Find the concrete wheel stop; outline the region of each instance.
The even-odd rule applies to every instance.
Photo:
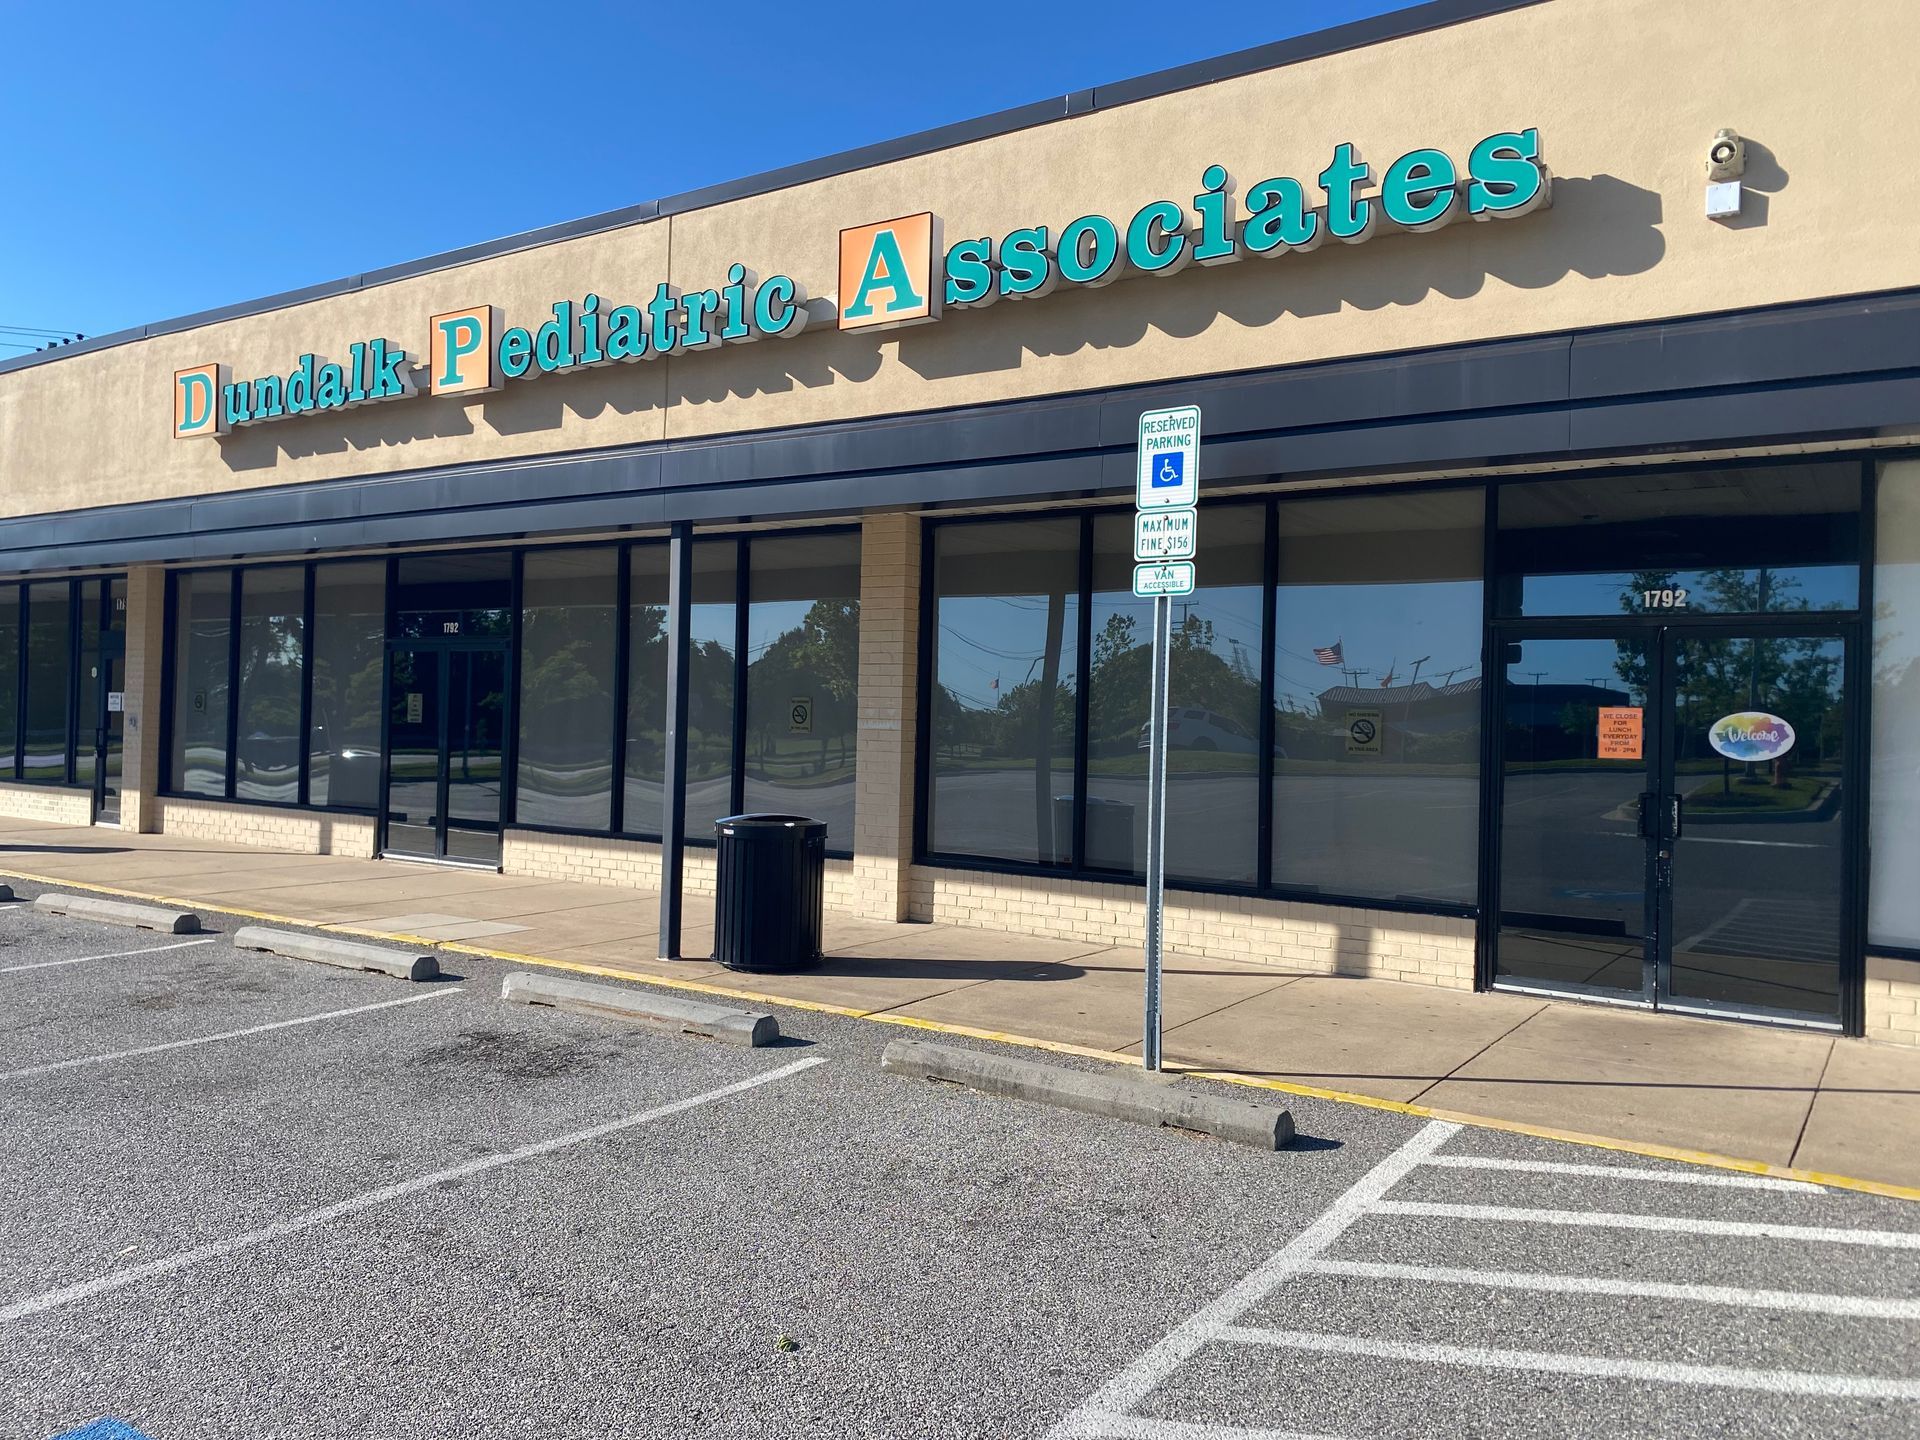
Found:
[[[503,979],[502,1001],[527,1003],[624,1019],[651,1029],[701,1036],[747,1047],[764,1047],[781,1039],[776,1018],[769,1013],[738,1010],[642,989],[583,981],[545,973],[515,972]]]
[[[73,895],[49,892],[41,894],[34,902],[36,908],[48,913],[176,934],[198,933],[201,929],[199,917],[192,912],[178,911],[165,906],[121,901],[90,895]]]
[[[234,933],[233,942],[236,949],[266,952],[347,969],[382,973],[412,982],[439,978],[438,960],[431,952],[396,949],[329,936],[246,925]]]
[[[987,1094],[1032,1101],[1144,1125],[1186,1130],[1274,1152],[1292,1141],[1295,1131],[1289,1111],[1274,1104],[1211,1094],[1141,1072],[1093,1072],[1024,1060],[995,1053],[918,1041],[898,1040],[887,1044],[881,1066],[888,1072],[953,1083]]]

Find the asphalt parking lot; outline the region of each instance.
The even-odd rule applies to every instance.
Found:
[[[449,953],[443,980],[419,985],[233,950],[225,934],[174,937],[50,917],[17,903],[0,916],[0,1438],[49,1440],[110,1416],[153,1440],[238,1436],[1164,1437],[1179,1440],[1274,1440],[1278,1436],[1920,1435],[1920,1206],[1301,1099],[1290,1102],[1304,1140],[1277,1156],[884,1074],[877,1062],[898,1028],[787,1009],[785,1045],[751,1051],[498,1000],[504,964]]]

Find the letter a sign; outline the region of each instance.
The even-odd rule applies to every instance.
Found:
[[[923,213],[841,231],[840,239],[838,308],[840,330],[870,329],[922,323],[939,319],[944,288],[943,247],[940,220],[930,212]]]

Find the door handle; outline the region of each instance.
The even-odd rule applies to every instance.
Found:
[[[1678,793],[1667,797],[1668,807],[1666,817],[1666,829],[1663,838],[1673,841],[1681,838],[1683,828],[1682,821],[1682,800]]]
[[[1655,807],[1659,798],[1655,792],[1648,791],[1640,794],[1638,798],[1636,833],[1640,839],[1652,838]]]

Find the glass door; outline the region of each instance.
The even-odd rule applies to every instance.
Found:
[[[1665,1007],[1786,1015],[1837,1021],[1849,860],[1845,821],[1846,641],[1836,634],[1798,634],[1755,627],[1751,632],[1678,628],[1668,631],[1670,710],[1674,737],[1666,788],[1676,833],[1665,847],[1667,906],[1659,991]]]
[[[506,651],[497,649],[447,651],[446,749],[442,763],[445,777],[443,857],[494,866],[500,862],[506,690]]]
[[[395,646],[389,650],[387,738],[389,754],[383,854],[392,857],[497,865],[500,861],[507,667],[505,647],[419,646]]]
[[[116,825],[120,822],[123,761],[127,586],[125,578],[81,581],[77,588],[81,647],[77,677],[77,717],[74,760],[74,783],[92,790],[94,823]]]
[[[1507,644],[1500,706],[1502,758],[1498,815],[1498,924],[1494,938],[1494,979],[1507,987],[1566,991],[1643,1005],[1652,1002],[1653,872],[1647,829],[1655,792],[1657,734],[1649,721],[1658,655],[1657,632],[1530,638]]]
[[[437,859],[441,857],[442,811],[440,794],[443,699],[442,670],[445,652],[435,649],[394,648],[389,652],[387,753],[389,766],[386,793],[384,854],[408,858]]]
[[[1672,1010],[1837,1024],[1853,857],[1846,824],[1847,631],[1758,622],[1623,628],[1612,634],[1548,634],[1505,641],[1502,681],[1496,887],[1498,921],[1492,941],[1494,982],[1503,988],[1566,993]]]

